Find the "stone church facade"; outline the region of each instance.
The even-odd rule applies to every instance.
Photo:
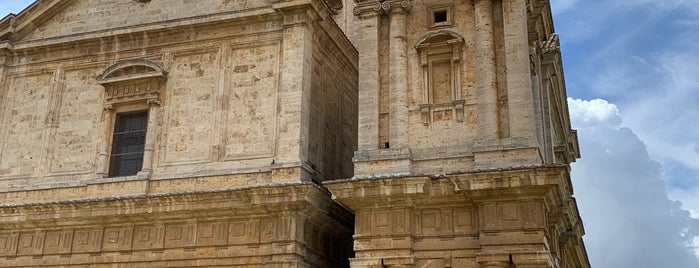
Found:
[[[570,163],[579,157],[576,132],[570,128],[560,51],[548,1],[517,0],[39,0],[17,15],[9,14],[0,21],[0,267],[392,267],[537,268],[590,267],[582,239],[584,232],[570,182]]]

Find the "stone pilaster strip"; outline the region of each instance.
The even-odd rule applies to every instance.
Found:
[[[532,86],[529,56],[529,41],[527,23],[527,8],[525,0],[502,0],[503,4],[503,18],[505,49],[505,65],[507,69],[506,75],[507,93],[507,101],[509,116],[509,127],[511,136],[525,139],[533,146],[537,144],[535,125],[533,121],[534,113],[532,99]]]
[[[403,6],[410,6],[410,1],[403,1],[399,3],[384,2],[388,7],[390,19],[389,77],[389,97],[390,101],[389,128],[389,139],[391,147],[408,147],[408,135],[409,121],[408,108],[407,59],[407,21],[406,10]],[[390,6],[399,6],[400,3],[400,7],[394,8]]]
[[[474,0],[475,11],[476,45],[476,60],[480,65],[476,77],[476,82],[478,94],[478,135],[481,140],[490,140],[497,139],[498,128],[497,111],[496,65],[495,60],[495,53],[493,29],[493,6],[491,0]]]

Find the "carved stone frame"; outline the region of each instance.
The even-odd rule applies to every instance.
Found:
[[[416,43],[415,47],[418,52],[422,74],[422,89],[423,95],[420,107],[423,125],[429,125],[432,121],[432,113],[436,111],[452,110],[454,114],[454,118],[459,122],[463,122],[464,118],[464,106],[465,102],[461,95],[461,57],[464,40],[461,36],[451,31],[445,30],[432,32],[424,36]],[[450,78],[452,103],[434,103],[432,84],[432,76],[431,63],[435,60],[442,60],[445,56],[449,58],[451,69]]]
[[[167,72],[157,64],[147,60],[137,59],[119,62],[106,69],[103,74],[97,77],[97,82],[105,87],[105,102],[102,134],[99,151],[97,170],[98,178],[103,178],[107,176],[113,126],[117,112],[148,110],[148,120],[142,170],[137,174],[137,178],[148,178],[152,172],[152,161],[155,141],[156,123],[160,102],[160,97],[164,90]]]

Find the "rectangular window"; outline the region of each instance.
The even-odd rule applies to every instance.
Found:
[[[112,146],[109,170],[109,177],[136,175],[142,168],[148,117],[148,111],[137,111],[139,112],[120,113],[116,115],[114,131],[112,142]]]

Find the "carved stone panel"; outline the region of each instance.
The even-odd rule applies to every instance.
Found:
[[[165,236],[164,247],[167,248],[188,247],[192,247],[196,245],[196,224],[173,224],[165,226]]]
[[[42,254],[43,250],[45,233],[43,232],[24,232],[19,234],[19,239],[17,249],[17,255],[38,255]]]
[[[141,250],[163,248],[165,229],[165,227],[161,226],[135,226],[133,232],[133,239],[132,246],[133,250]]]
[[[44,243],[44,254],[67,254],[71,252],[71,248],[73,237],[73,230],[71,229],[69,230],[64,230],[50,231],[46,232]]]
[[[34,175],[42,165],[42,161],[45,150],[46,133],[45,129],[48,112],[50,91],[52,83],[52,72],[46,71],[36,73],[17,75],[10,79],[9,90],[5,102],[5,110],[6,118],[2,125],[0,134],[4,134],[2,146],[0,150],[0,175]]]
[[[65,70],[64,79],[65,83],[60,99],[60,108],[58,112],[56,133],[52,136],[52,152],[50,168],[51,173],[71,173],[88,172],[93,169],[94,155],[98,135],[97,128],[102,109],[103,89],[94,78],[101,70],[96,66]]]
[[[211,48],[199,51],[190,51],[173,54],[172,65],[169,75],[168,83],[167,116],[164,129],[165,137],[162,156],[163,165],[186,164],[211,161],[211,150],[214,138],[213,134],[217,91],[218,90],[220,65],[219,60],[219,48]]]
[[[126,227],[109,227],[105,228],[104,232],[104,236],[102,242],[102,251],[122,251],[131,250],[132,241],[133,237],[133,227],[128,226]]]
[[[229,244],[256,244],[260,242],[259,229],[259,220],[249,220],[241,219],[239,220],[230,220],[228,228],[228,240]]]
[[[5,256],[14,256],[17,252],[17,246],[19,235],[16,233],[0,233],[0,257]]]
[[[269,218],[265,219],[261,219],[260,222],[260,242],[263,243],[270,242],[275,240],[276,236],[277,223],[275,219]]]
[[[90,229],[76,229],[74,233],[73,240],[72,251],[73,253],[96,252],[100,252],[102,244],[103,232],[103,228],[92,228]]]
[[[216,222],[203,222],[198,224],[197,229],[197,246],[210,246],[223,245],[227,244],[229,227],[228,222],[224,221],[218,221]]]
[[[277,120],[276,120],[279,71],[279,63],[280,45],[276,42],[252,47],[233,47],[230,52],[229,67],[225,92],[226,112],[224,123],[225,129],[224,133],[225,153],[224,160],[231,160],[273,156],[275,147],[276,131]]]
[[[466,232],[474,230],[474,226],[473,213],[470,209],[464,208],[458,208],[454,209],[453,216],[453,224],[455,232],[460,233]]]

